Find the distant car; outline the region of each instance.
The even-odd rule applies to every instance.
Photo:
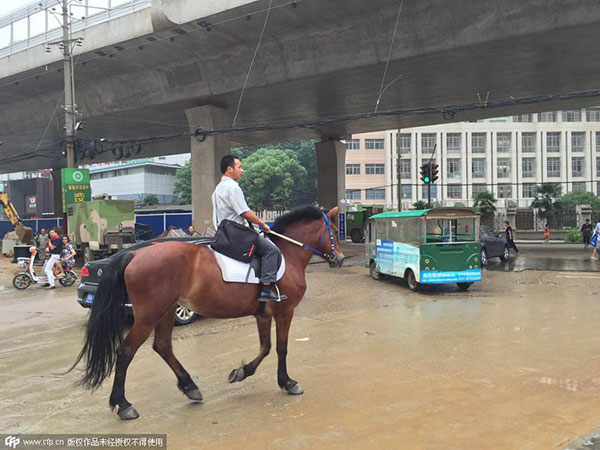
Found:
[[[163,238],[158,238],[136,244],[106,258],[88,262],[84,266],[81,271],[81,281],[77,289],[78,302],[82,307],[89,308],[92,306],[102,272],[107,266],[117,255],[142,248],[157,243],[172,241],[188,242],[191,244],[209,244],[212,239],[200,237],[186,236],[185,237]],[[191,323],[198,317],[196,313],[181,305],[178,305],[175,318],[175,324],[180,325],[185,325]],[[124,306],[125,313],[132,315],[132,308],[130,303],[126,303]]]
[[[509,250],[504,238],[504,234],[494,232],[491,228],[484,226],[480,226],[481,265],[486,265],[489,258],[499,257],[501,261],[507,261],[509,258]]]

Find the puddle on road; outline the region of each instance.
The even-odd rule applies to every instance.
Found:
[[[587,272],[600,272],[600,264],[596,261],[589,259],[567,259],[539,258],[521,255],[511,257],[510,261],[504,262],[496,260],[490,260],[486,266],[486,269],[492,271],[518,272],[526,270],[568,271]]]

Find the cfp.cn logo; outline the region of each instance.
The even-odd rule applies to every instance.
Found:
[[[13,436],[9,436],[5,438],[5,444],[8,448],[12,448],[15,449],[20,442],[20,438]]]

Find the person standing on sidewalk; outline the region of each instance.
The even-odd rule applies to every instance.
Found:
[[[504,221],[505,231],[506,243],[509,249],[513,249],[518,255],[519,251],[514,241],[513,231],[508,221]]]
[[[586,219],[585,223],[582,225],[581,230],[584,245],[584,249],[588,249],[590,244],[590,240],[592,235],[592,228],[589,219]]]
[[[591,258],[593,260],[597,260],[599,259],[598,254],[598,249],[600,245],[600,220],[596,225],[595,229],[594,230],[594,235],[591,240],[591,244],[594,248]],[[595,239],[595,243],[593,242]]]
[[[544,227],[544,242],[545,244],[549,244],[550,236],[550,228],[548,224],[546,223]]]
[[[62,241],[60,237],[54,229],[49,232],[49,239],[48,246],[50,257],[44,266],[44,270],[47,276],[48,282],[45,289],[55,289],[55,277],[53,273],[53,269],[56,262],[59,261],[63,246]]]

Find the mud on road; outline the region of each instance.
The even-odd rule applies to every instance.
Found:
[[[224,448],[408,448],[444,449],[451,448],[559,448],[600,424],[600,337],[597,329],[600,317],[600,276],[592,273],[528,271],[516,273],[486,270],[483,281],[464,294],[451,285],[412,294],[402,282],[372,280],[359,262],[334,270],[322,264],[308,266],[308,292],[298,309],[291,329],[288,359],[289,374],[305,388],[305,394],[294,398],[279,391],[276,380],[276,356],[273,350],[253,376],[237,384],[227,384],[228,372],[257,355],[258,339],[253,318],[220,321],[202,319],[189,326],[174,329],[174,353],[195,379],[205,398],[204,404],[191,404],[177,389],[174,375],[147,342],[138,353],[128,372],[127,395],[142,416],[137,420],[123,423],[107,406],[112,379],[93,394],[73,386],[80,373],[60,374],[71,365],[80,349],[87,312],[75,302],[75,288],[61,288],[49,292],[36,287],[18,293],[9,286],[14,267],[1,260],[0,271],[0,433],[167,433],[171,449]]]

